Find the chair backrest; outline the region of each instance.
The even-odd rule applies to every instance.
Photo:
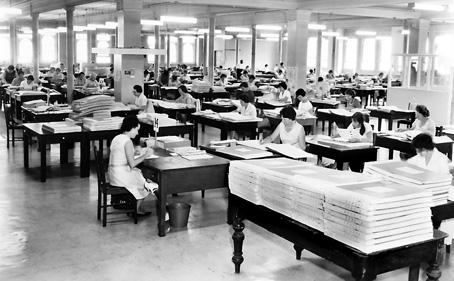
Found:
[[[443,135],[443,131],[444,127],[442,126],[436,126],[435,135],[436,136],[441,136]]]
[[[7,129],[11,129],[14,125],[13,120],[13,113],[12,109],[11,104],[4,104],[4,108],[5,120]]]
[[[146,113],[155,113],[155,111],[153,103],[151,99],[148,99],[147,102],[146,109]]]
[[[408,106],[408,110],[415,110],[417,105],[419,104],[417,103],[409,103]]]
[[[104,167],[102,151],[98,151],[96,146],[94,146],[93,149],[95,157],[96,167],[97,174],[98,188],[101,189],[105,186],[106,182],[105,175],[105,171]]]

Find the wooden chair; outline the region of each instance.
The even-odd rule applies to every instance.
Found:
[[[414,121],[414,119],[402,119],[404,120],[399,120],[398,119],[397,124],[398,129],[400,126],[401,125],[406,125],[408,129],[409,128],[411,127]],[[408,106],[408,110],[415,110],[417,103],[409,103]]]
[[[102,211],[102,223],[104,228],[107,223],[107,214],[126,214],[133,213],[134,223],[137,224],[137,200],[133,196],[126,188],[117,186],[113,186],[106,182],[102,151],[98,151],[95,145],[94,150],[97,171],[98,185],[98,194],[97,215],[97,219],[101,221],[101,209]],[[132,203],[132,208],[120,209],[113,211],[107,212],[107,207],[119,208],[121,204],[112,202],[112,196],[122,196]],[[107,195],[111,195],[111,204],[108,204],[107,199],[108,201]]]
[[[15,141],[18,140],[23,140],[23,138],[21,137],[16,137],[15,132],[15,130],[22,130],[23,127],[21,122],[20,122],[14,118],[13,108],[11,104],[4,104],[4,111],[6,124],[7,140],[7,148],[9,148],[9,144],[10,140],[11,140],[13,146],[15,146]],[[11,132],[11,139],[10,138],[10,130]]]

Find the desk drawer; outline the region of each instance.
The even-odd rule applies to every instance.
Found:
[[[82,138],[82,133],[78,134],[60,135],[48,135],[43,138],[46,138],[47,139],[47,143],[49,144],[56,143],[66,143],[77,142],[81,142]]]

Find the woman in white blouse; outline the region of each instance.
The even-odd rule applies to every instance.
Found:
[[[278,87],[279,91],[278,101],[288,103],[292,103],[291,94],[289,90],[287,90],[287,85],[285,82],[281,82]]]
[[[38,86],[34,82],[34,77],[31,75],[29,75],[26,80],[22,81],[20,85],[20,89],[23,90],[32,90],[32,91],[36,90]]]
[[[297,113],[298,115],[302,115],[309,114],[314,115],[314,110],[312,104],[308,99],[306,95],[306,91],[305,90],[300,88],[300,89],[297,90],[295,94],[296,95]]]

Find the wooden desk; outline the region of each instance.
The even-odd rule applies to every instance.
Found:
[[[211,102],[203,102],[202,105],[202,110],[207,110],[209,109],[215,112],[229,112],[233,111],[237,109],[237,107],[232,105],[222,105]]]
[[[307,145],[306,151],[313,154],[317,155],[319,158],[324,157],[336,160],[337,169],[342,171],[344,162],[352,162],[350,161],[364,162],[377,161],[377,153],[378,147],[373,146],[356,148],[352,148],[334,144],[319,143],[317,140],[309,139],[305,141]]]
[[[83,149],[82,148],[88,145],[85,141],[84,132],[60,133],[50,133],[42,130],[43,123],[28,123],[23,125],[24,141],[23,140],[24,158],[24,167],[29,168],[29,139],[33,136],[37,137],[38,141],[41,162],[40,165],[40,174],[41,182],[46,182],[46,174],[47,156],[46,145],[58,143],[60,144],[60,163],[63,164],[68,162],[68,154],[69,144],[76,142],[81,142],[81,177],[84,176],[83,169],[89,161],[89,157],[87,160]]]
[[[312,103],[313,107],[315,107],[319,109],[334,109],[339,108],[340,102],[341,101],[333,100],[324,99],[326,100],[315,99],[312,99],[308,100]]]
[[[191,116],[192,115],[190,114],[195,112],[195,107],[185,108],[167,108],[155,105],[154,106],[155,112],[158,113],[166,113],[170,118],[175,119],[176,119],[177,112],[178,113],[186,114],[188,117],[189,120]]]
[[[165,223],[166,203],[167,195],[170,194],[222,188],[227,186],[227,176],[229,161],[225,159],[215,156],[211,159],[193,160],[187,160],[178,156],[173,157],[167,152],[161,149],[155,149],[155,153],[160,158],[150,159],[146,159],[140,167],[145,177],[154,180],[159,186],[159,191],[157,192],[158,222],[159,236],[162,237],[166,235]]]
[[[416,155],[416,151],[412,146],[410,140],[396,137],[384,134],[376,134],[375,141],[374,145],[390,149],[389,150],[389,159],[393,159],[393,150],[397,150],[404,153],[408,153]],[[435,146],[442,154],[447,154],[448,158],[452,160],[452,153],[453,145],[454,141],[440,141],[440,137],[433,137]]]
[[[298,116],[297,115],[296,120],[300,125],[305,126],[309,126],[311,127],[311,131],[314,135],[317,119],[317,117],[313,116],[308,116],[303,118],[302,116]],[[269,119],[271,128],[272,128],[273,132],[277,126],[281,123],[282,119],[281,117],[276,116],[276,114],[269,112],[271,111],[264,110],[264,112],[265,116]]]
[[[257,109],[274,109],[278,107],[283,107],[287,105],[291,105],[291,103],[284,103],[276,101],[265,101],[259,98],[255,104],[255,105]]]
[[[448,219],[454,218],[454,202],[447,200],[449,201],[445,204],[432,207],[431,206],[432,214],[432,220],[434,228],[437,229],[440,227],[442,221]]]
[[[325,235],[321,232],[265,207],[253,204],[233,194],[229,194],[228,216],[228,222],[233,222],[234,233],[232,237],[234,246],[234,253],[232,260],[235,265],[235,272],[240,274],[240,266],[244,259],[242,254],[243,243],[245,236],[243,232],[245,226],[242,220],[246,219],[279,236],[294,244],[297,259],[301,260],[301,252],[305,249],[351,272],[355,281],[366,281],[375,280],[378,274],[380,274],[402,268],[409,267],[409,281],[417,281],[419,277],[420,262],[428,262],[429,266],[426,273],[431,281],[439,280],[441,273],[440,265],[442,265],[444,240],[447,234],[434,229],[434,235],[432,239],[368,254],[363,253],[332,238]]]
[[[281,155],[273,152],[271,156],[254,158],[247,158],[243,157],[238,153],[231,153],[221,148],[213,148],[209,146],[200,145],[199,147],[201,150],[205,150],[209,153],[229,160],[241,160],[252,159],[271,158],[275,158],[284,157]],[[251,153],[257,152],[261,152],[261,150],[241,145],[237,145],[236,147],[239,148],[243,148],[247,149],[251,151]]]
[[[341,92],[339,93],[345,94],[346,91],[350,89],[354,90],[356,94],[356,96],[360,97],[363,102],[362,101],[364,107],[365,106],[369,105],[369,97],[370,95],[373,99],[374,97],[375,91],[378,91],[378,96],[386,96],[387,90],[386,88],[371,88],[361,89],[358,87],[338,87],[331,89],[332,93],[337,92]]]
[[[14,106],[15,110],[16,118],[20,120],[22,119],[22,104],[25,102],[33,100],[38,100],[40,99],[47,102],[47,94],[43,92],[39,91],[36,91],[36,93],[32,93],[28,92],[27,93],[15,92],[11,95],[12,100],[11,102],[16,105]],[[59,93],[53,92],[49,94],[49,103],[53,104],[57,102],[61,104],[63,103],[63,98],[61,94]]]
[[[348,114],[342,114],[342,110],[338,113],[333,113],[331,109],[319,109],[316,114],[318,119],[323,122],[322,129],[323,132],[324,130],[324,121],[328,121],[328,135],[331,135],[332,127],[332,123],[336,123],[339,127],[340,128],[346,128],[350,125],[352,121],[351,117],[352,117],[353,113],[349,112]],[[369,117],[368,112],[362,112],[364,115],[366,123],[367,122],[369,122]]]
[[[230,98],[230,93],[226,91],[222,92],[196,92],[190,91],[191,96],[202,101],[212,101],[213,99],[222,98]]]
[[[221,130],[220,135],[220,140],[226,140],[228,136],[227,136],[229,131],[249,131],[251,135],[251,139],[255,139],[258,120],[250,121],[241,121],[237,122],[218,118],[214,117],[217,115],[203,115],[195,112],[192,116],[194,120],[195,127],[194,142],[194,146],[197,147],[198,145],[198,124],[209,126],[220,129]]]
[[[193,147],[194,145],[194,124],[188,122],[185,124],[180,123],[176,123],[176,119],[174,125],[164,125],[159,127],[158,136],[179,136],[184,137],[185,134],[189,134],[189,138]],[[154,127],[152,122],[148,120],[140,119],[140,124],[139,135],[143,137],[155,136]]]
[[[26,108],[22,107],[22,118],[23,122],[30,122],[34,123],[41,122],[50,122],[63,121],[68,117],[70,112],[68,110],[62,111],[54,111],[36,112],[28,108]]]
[[[404,110],[394,111],[396,110],[387,111],[381,110],[377,108],[367,108],[370,112],[370,116],[378,118],[378,131],[382,131],[381,130],[382,119],[387,119],[388,121],[388,130],[392,130],[394,120],[405,119],[411,119],[413,123],[415,116],[415,111],[413,110]]]

